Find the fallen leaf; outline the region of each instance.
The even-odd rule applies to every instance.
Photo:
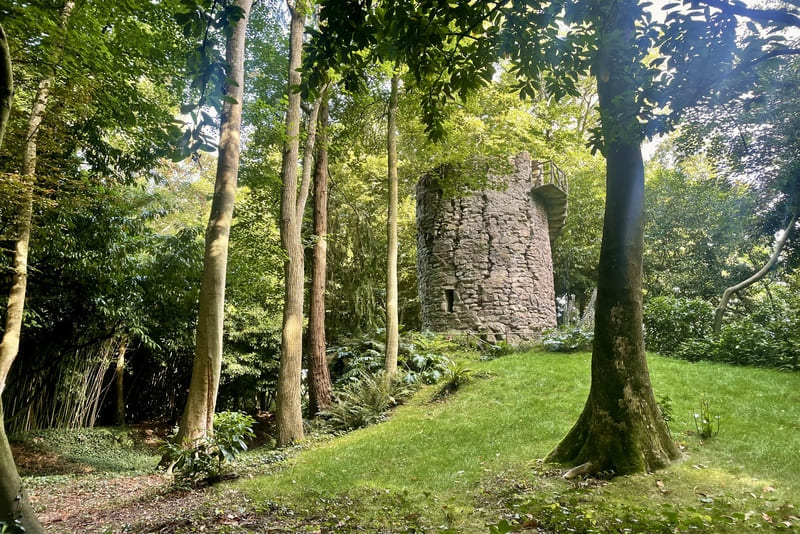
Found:
[[[762,488],[762,492],[766,493],[767,492],[774,492],[775,490],[775,488],[770,486],[766,486]]]
[[[762,513],[762,519],[769,523],[773,523],[773,520],[771,516],[770,516],[766,513]]]

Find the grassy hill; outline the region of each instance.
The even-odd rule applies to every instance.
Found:
[[[684,450],[684,458],[672,467],[654,474],[573,482],[562,481],[558,467],[540,462],[576,420],[588,392],[589,354],[547,354],[531,352],[473,364],[489,377],[475,380],[444,401],[431,400],[435,389],[425,390],[397,410],[390,420],[311,447],[292,459],[281,472],[240,482],[236,487],[261,509],[288,510],[305,517],[318,527],[344,531],[351,530],[487,532],[487,525],[500,531],[524,527],[566,532],[657,531],[747,532],[766,528],[797,529],[800,519],[800,433],[797,414],[800,403],[800,375],[767,370],[671,360],[655,356],[649,358],[656,398],[670,397],[672,406],[671,431]],[[713,415],[720,415],[719,435],[703,441],[696,433],[694,419],[705,399]]]
[[[153,429],[96,429],[40,431],[21,438],[14,446],[36,509],[51,532],[487,532],[727,532],[800,531],[800,374],[706,363],[692,363],[650,356],[650,368],[657,399],[671,398],[671,432],[683,451],[683,459],[658,473],[599,480],[563,481],[564,469],[541,461],[576,420],[588,393],[590,355],[528,352],[469,364],[480,376],[445,399],[437,399],[435,386],[421,390],[386,422],[339,436],[316,435],[290,450],[277,451],[264,447],[247,452],[236,467],[242,478],[200,490],[174,491],[167,477],[151,472],[158,460]],[[694,416],[705,402],[720,419],[719,435],[703,440],[697,435]]]

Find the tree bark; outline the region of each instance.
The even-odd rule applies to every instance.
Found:
[[[391,377],[397,373],[399,340],[397,267],[398,247],[397,225],[398,221],[398,180],[397,157],[397,131],[396,118],[398,106],[398,97],[399,75],[395,73],[391,81],[391,90],[387,118],[387,151],[388,173],[388,205],[387,228],[387,266],[386,297],[386,332],[385,371]]]
[[[18,332],[15,341],[9,340],[8,345],[4,334],[2,350],[0,350],[0,521],[12,526],[16,520],[28,532],[43,532],[43,528],[33,512],[17,471],[5,430],[2,397],[8,372],[17,354],[19,338]],[[14,92],[12,65],[5,30],[0,25],[0,148],[2,144]],[[21,327],[21,308],[19,320]],[[24,285],[22,298],[24,302]],[[16,303],[21,306],[22,302]]]
[[[119,426],[125,426],[126,412],[124,396],[124,384],[125,356],[128,346],[128,341],[127,337],[123,337],[119,342],[117,349],[117,359],[115,367],[115,390],[116,396],[115,424]]]
[[[582,413],[573,428],[549,456],[549,460],[578,466],[574,472],[592,472],[609,471],[619,475],[662,468],[679,456],[661,417],[653,393],[644,349],[642,319],[642,263],[644,216],[644,175],[634,82],[630,69],[638,67],[628,59],[634,46],[634,21],[638,9],[634,0],[626,0],[606,8],[604,20],[598,24],[598,41],[603,44],[595,65],[607,168],[607,192],[599,266],[591,383],[590,392]]]
[[[300,75],[302,43],[305,21],[306,4],[303,0],[295,2],[289,0],[287,4],[291,13],[288,85],[288,107],[286,117],[286,139],[284,143],[282,158],[282,186],[280,230],[282,247],[286,254],[284,265],[285,289],[281,351],[276,403],[277,447],[283,447],[304,438],[301,404],[302,339],[303,319],[304,259],[300,232],[302,212],[298,215],[297,172],[301,110],[301,95],[293,89],[301,83]]]
[[[11,104],[14,92],[13,76],[10,52],[6,32],[0,24],[0,147],[1,147],[8,119],[10,114]]]
[[[53,72],[42,78],[38,85],[27,127],[23,156],[20,199],[16,216],[16,240],[14,249],[12,282],[7,303],[7,312],[3,337],[0,343],[0,399],[5,387],[9,371],[18,354],[27,286],[28,257],[33,208],[33,188],[35,182],[38,132],[44,117],[55,73]],[[0,484],[0,519],[10,523],[16,520],[29,532],[43,532],[43,528],[33,512],[23,491],[6,435],[2,415],[2,401],[0,401],[0,473],[2,480]],[[66,27],[75,5],[73,0],[68,0],[61,10],[61,28]],[[8,70],[7,76],[9,89],[13,89],[10,71],[10,57],[3,57],[1,70]],[[57,46],[54,60],[57,64],[63,49],[63,43]],[[7,42],[2,55],[7,56]],[[7,118],[8,110],[1,113]],[[2,38],[5,44],[5,32]]]
[[[327,251],[328,182],[327,177],[328,169],[327,146],[328,108],[327,97],[324,93],[319,116],[319,127],[314,177],[314,233],[315,237],[309,312],[308,341],[309,350],[308,359],[309,373],[308,377],[310,410],[312,416],[328,408],[331,402],[332,388],[326,353],[325,326],[325,291],[326,285]]]
[[[237,4],[244,12],[244,17],[235,22],[233,29],[226,42],[226,60],[230,67],[229,77],[236,83],[226,85],[225,94],[236,101],[224,103],[221,119],[219,149],[214,193],[209,220],[205,235],[204,265],[199,298],[199,312],[196,336],[196,348],[188,398],[181,420],[177,441],[186,445],[213,434],[213,422],[222,363],[224,304],[227,261],[230,230],[236,193],[241,143],[241,125],[244,79],[244,56],[247,22],[253,0],[238,0]]]
[[[753,284],[762,279],[773,267],[778,262],[781,253],[789,237],[797,222],[798,215],[794,214],[779,240],[775,244],[773,252],[768,262],[757,272],[745,280],[739,283],[725,289],[715,312],[713,327],[713,333],[716,334],[720,332],[723,318],[730,298],[733,294]]]

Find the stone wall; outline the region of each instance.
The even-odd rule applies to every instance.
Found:
[[[473,332],[493,341],[505,340],[512,343],[534,337],[543,330],[556,326],[556,316],[553,273],[547,209],[534,193],[541,184],[541,178],[528,153],[522,153],[511,160],[515,170],[511,175],[489,178],[492,182],[508,184],[504,190],[487,189],[462,198],[445,198],[433,177],[425,175],[417,184],[417,228],[419,293],[422,310],[423,327],[435,332]]]

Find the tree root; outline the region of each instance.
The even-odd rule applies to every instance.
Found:
[[[571,469],[566,472],[563,476],[564,479],[569,480],[574,479],[579,476],[596,472],[595,465],[590,461],[588,461]]]

